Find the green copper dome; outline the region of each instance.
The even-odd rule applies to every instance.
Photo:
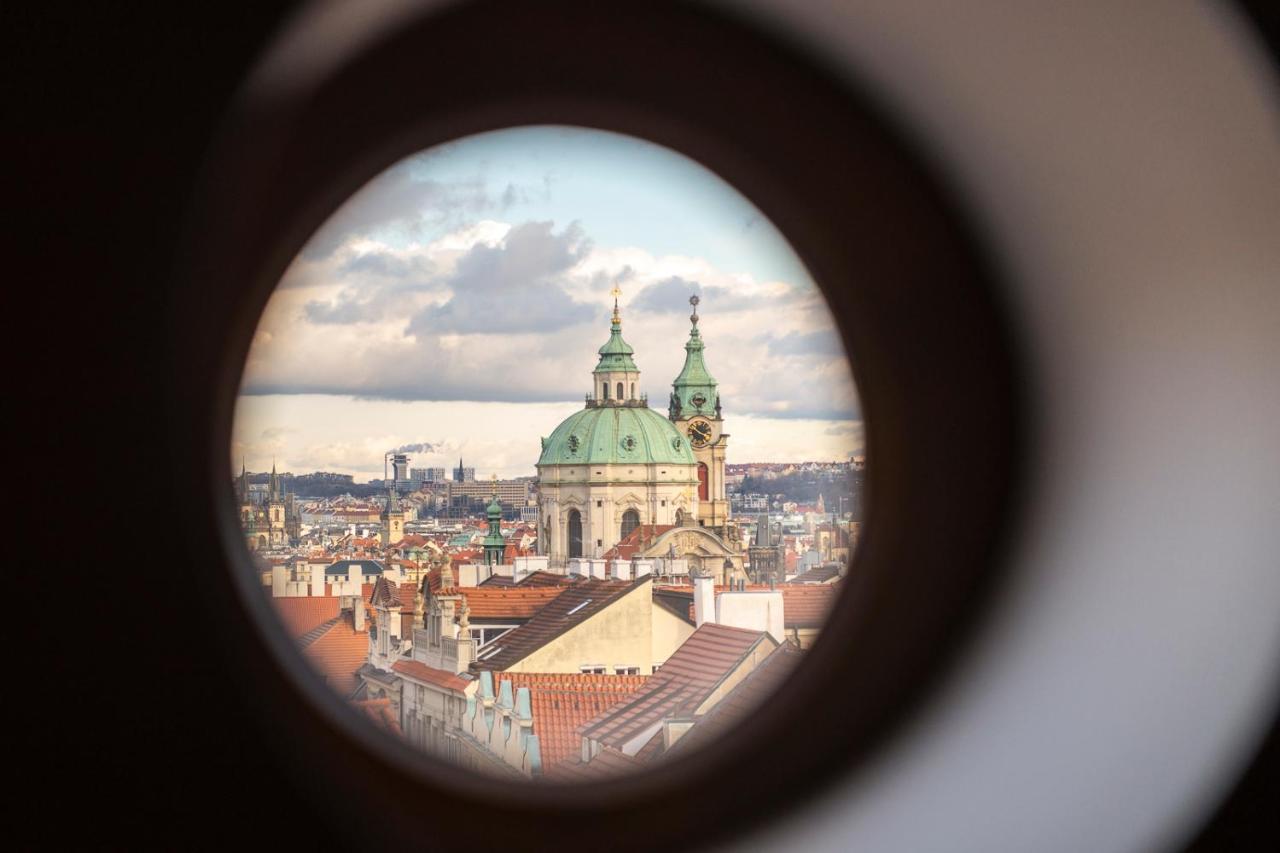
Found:
[[[537,465],[654,463],[692,466],[696,461],[688,442],[671,421],[662,415],[644,406],[592,405],[572,415],[560,424],[549,437],[542,440],[543,446]]]
[[[615,306],[615,312],[612,319],[610,336],[606,343],[599,349],[600,360],[593,373],[602,373],[619,371],[632,372],[639,372],[632,358],[635,350],[624,341],[621,335],[621,327],[620,318]]]

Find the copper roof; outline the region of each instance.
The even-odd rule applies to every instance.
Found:
[[[489,655],[471,665],[474,669],[502,671],[519,662],[575,626],[584,622],[627,593],[651,581],[651,577],[647,576],[633,581],[589,579],[564,588],[552,587],[529,590],[496,590],[508,594],[521,591],[525,594],[547,592],[555,593],[554,598],[543,606],[523,625],[505,634],[486,647]],[[476,590],[467,590],[467,600],[472,609],[472,618],[477,614],[471,596]]]
[[[708,623],[696,629],[693,633],[631,699],[615,706],[583,727],[582,735],[609,747],[620,749],[640,733],[668,717],[691,716],[725,678],[735,670],[761,642],[777,645],[766,633]]]

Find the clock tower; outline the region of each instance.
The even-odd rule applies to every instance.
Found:
[[[686,357],[683,368],[674,381],[669,404],[669,418],[681,433],[687,436],[697,462],[698,481],[697,523],[724,537],[729,514],[724,471],[728,434],[724,432],[721,405],[716,382],[707,369],[703,357],[704,346],[698,327],[697,306],[700,300],[695,294],[689,300],[693,308],[689,338],[685,345]]]

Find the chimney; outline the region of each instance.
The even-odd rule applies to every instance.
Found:
[[[365,630],[365,610],[363,598],[358,592],[354,598],[353,607],[353,619],[354,627],[357,632]]]
[[[700,627],[706,622],[715,622],[714,607],[714,579],[712,575],[699,572],[691,575],[693,586],[694,609],[695,627]]]

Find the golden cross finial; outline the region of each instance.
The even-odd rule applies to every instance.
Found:
[[[610,292],[614,299],[614,304],[613,317],[616,322],[619,318],[619,314],[618,299],[621,294],[621,289],[616,282]]]

